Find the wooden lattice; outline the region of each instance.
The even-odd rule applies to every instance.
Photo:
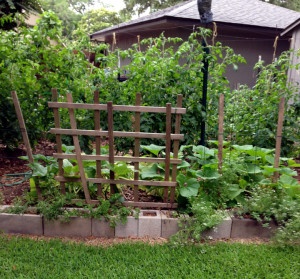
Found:
[[[171,103],[167,103],[165,107],[161,107],[141,106],[141,94],[136,94],[136,102],[134,106],[114,105],[110,102],[103,104],[99,104],[99,93],[95,91],[93,104],[73,103],[72,95],[68,93],[66,102],[57,102],[58,98],[57,89],[52,89],[52,102],[48,103],[49,107],[53,109],[54,115],[55,127],[49,131],[56,135],[57,151],[53,156],[58,159],[59,168],[59,172],[55,179],[60,182],[62,192],[65,193],[65,183],[70,182],[81,182],[85,197],[85,201],[90,204],[99,202],[96,200],[92,200],[88,188],[88,182],[95,183],[98,188],[97,195],[103,197],[102,188],[102,184],[110,184],[110,192],[114,194],[115,184],[130,185],[134,188],[134,201],[126,201],[125,205],[144,207],[169,208],[176,208],[175,196],[177,165],[182,162],[178,157],[179,141],[183,139],[183,134],[180,134],[180,129],[181,115],[186,113],[186,109],[182,107],[182,95],[178,95],[176,107],[171,107]],[[117,161],[123,161],[133,163],[135,172],[133,180],[121,179],[115,179],[115,174],[111,170],[108,178],[103,177],[101,169],[101,161],[107,161],[112,164]],[[140,121],[141,113],[158,113],[166,115],[166,131],[163,133],[148,133],[140,131]],[[144,138],[149,139],[161,139],[165,140],[166,149],[164,158],[140,157],[140,140]],[[164,181],[142,180],[139,179],[139,162],[152,163],[165,163],[165,169],[165,174]],[[164,191],[163,202],[158,203],[152,202],[139,202],[139,186],[149,186],[164,187]],[[134,112],[134,132],[128,131],[114,131],[114,127],[113,112]],[[77,129],[75,113],[77,109],[94,110],[94,130],[87,130]],[[133,156],[116,156],[114,148],[114,141],[115,137],[134,138]],[[72,178],[64,176],[63,163],[63,159],[76,159],[79,168],[80,178]],[[96,154],[92,155],[83,154],[80,147],[79,140],[79,136],[89,136],[95,138]],[[75,149],[75,154],[67,154],[62,152],[62,135],[68,135],[72,136]],[[83,160],[92,160],[96,161],[96,174],[95,178],[86,178],[83,166]],[[70,120],[70,129],[64,129],[60,127],[60,122],[59,109],[68,109]],[[100,124],[100,111],[107,111],[108,127],[107,131],[102,130]],[[109,142],[109,155],[101,155],[101,143],[104,139]],[[172,115],[175,115],[174,132],[172,134]],[[173,155],[171,159],[171,152]]]

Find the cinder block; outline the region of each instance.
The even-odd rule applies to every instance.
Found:
[[[47,236],[51,236],[72,237],[88,237],[92,235],[92,224],[91,218],[75,217],[70,217],[70,221],[66,222],[64,222],[60,219],[56,220],[44,220],[44,235]]]
[[[173,218],[169,216],[168,212],[164,211],[161,211],[161,217],[162,221],[161,226],[161,237],[166,238],[168,238],[177,233],[179,230],[180,229],[178,225],[179,221],[178,218]]]
[[[41,216],[37,215],[29,214],[19,215],[15,214],[1,213],[0,216],[0,231],[7,233],[31,234],[34,235],[43,235],[43,219]]]
[[[161,223],[161,216],[160,211],[156,210],[142,210],[139,214],[138,231],[138,235],[139,237],[143,237],[147,236],[155,238],[161,237],[161,232],[162,228]]]
[[[232,219],[229,217],[225,218],[220,224],[217,225],[213,228],[209,230],[203,232],[202,236],[205,238],[214,239],[229,239],[231,236],[232,223]]]
[[[94,219],[93,217],[92,222],[92,236],[99,237],[113,238],[115,235],[115,228],[111,227],[108,221],[107,221],[103,219],[99,220],[100,219]]]
[[[125,224],[118,223],[115,228],[115,237],[137,237],[138,235],[138,220],[131,216],[130,216],[128,217],[127,218],[127,223]]]
[[[232,223],[231,238],[269,238],[273,236],[277,228],[277,227],[274,222],[271,222],[269,226],[267,227],[262,226],[258,221],[251,219],[244,219],[232,218]]]

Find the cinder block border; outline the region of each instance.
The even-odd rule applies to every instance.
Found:
[[[41,216],[32,214],[24,214],[20,215],[7,213],[0,213],[0,232],[16,234],[26,234],[65,237],[88,237],[92,236],[96,237],[115,238],[142,237],[161,238],[169,238],[180,230],[178,218],[173,218],[169,211],[163,210],[141,210],[138,219],[129,215],[127,224],[117,223],[116,227],[111,227],[108,221],[102,219],[98,219],[79,217],[70,217],[69,223],[62,220],[47,220]],[[275,223],[271,222],[269,227],[265,227],[255,220],[236,218],[228,216],[218,225],[214,228],[204,232],[203,236],[210,239],[251,238],[270,238],[275,234],[277,227]],[[1,206],[0,210],[4,210],[7,206]]]

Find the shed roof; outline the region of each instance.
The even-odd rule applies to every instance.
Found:
[[[300,18],[298,19],[290,24],[290,25],[285,28],[285,29],[281,34],[281,36],[284,36],[292,32],[293,32],[293,30],[299,27],[300,27]]]
[[[258,0],[212,0],[212,7],[213,19],[215,22],[236,24],[279,29],[283,30],[298,19],[300,19],[300,12],[295,11]],[[199,15],[196,0],[188,0],[180,3],[176,5],[153,13],[148,15],[101,30],[91,35],[92,37],[124,28],[135,25],[141,25],[145,23],[151,22],[165,18],[184,19],[199,21]]]

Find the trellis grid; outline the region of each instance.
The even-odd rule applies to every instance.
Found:
[[[72,182],[81,182],[86,203],[93,204],[100,202],[97,200],[92,200],[90,194],[88,187],[88,181],[97,185],[97,196],[103,196],[103,184],[109,184],[111,195],[115,192],[116,184],[127,185],[133,186],[134,196],[134,201],[124,201],[125,205],[144,207],[167,208],[176,208],[175,197],[177,166],[181,161],[178,157],[179,141],[183,139],[184,135],[180,133],[180,128],[181,116],[186,113],[186,109],[182,107],[182,95],[178,95],[176,107],[172,107],[168,102],[165,107],[141,106],[141,94],[136,94],[136,101],[134,106],[115,105],[111,102],[104,104],[99,104],[99,91],[94,92],[94,104],[74,103],[71,92],[67,94],[66,102],[58,102],[58,93],[56,89],[52,89],[52,102],[48,103],[49,108],[53,109],[54,115],[55,127],[50,130],[51,133],[56,135],[57,151],[53,156],[58,159],[59,172],[55,179],[60,182],[61,190],[65,194],[65,183]],[[140,122],[141,113],[158,113],[166,115],[166,131],[163,133],[148,133],[140,131],[141,127]],[[117,161],[124,161],[134,164],[134,177],[132,180],[122,179],[116,179],[114,171],[110,170],[109,178],[104,178],[101,167],[101,161],[107,161],[112,165]],[[141,139],[164,139],[165,145],[165,158],[140,157],[140,143]],[[165,170],[170,170],[165,172],[164,181],[142,180],[139,179],[139,164],[143,162],[148,163],[165,163]],[[113,112],[134,112],[134,132],[128,131],[114,131],[114,125]],[[164,187],[163,202],[139,202],[139,186],[143,186]],[[94,110],[94,130],[88,130],[78,129],[75,114],[77,109]],[[129,138],[134,138],[133,156],[116,156],[114,148],[114,140],[116,137]],[[83,154],[80,147],[79,136],[84,136],[95,137],[96,155]],[[79,169],[80,178],[65,177],[63,167],[63,159],[76,159]],[[62,147],[62,135],[67,135],[72,136],[75,149],[75,154],[70,154],[64,153]],[[84,160],[92,160],[96,162],[96,173],[95,178],[90,178],[86,177],[83,166]],[[70,117],[70,129],[64,129],[60,127],[60,118],[59,109],[67,109]],[[101,130],[100,119],[100,111],[107,112],[108,126],[107,131]],[[101,143],[105,139],[109,143],[109,151],[108,155],[101,154]],[[172,115],[176,115],[174,125],[172,125]],[[172,126],[174,126],[174,133],[172,133]],[[173,155],[171,159],[171,152]]]

